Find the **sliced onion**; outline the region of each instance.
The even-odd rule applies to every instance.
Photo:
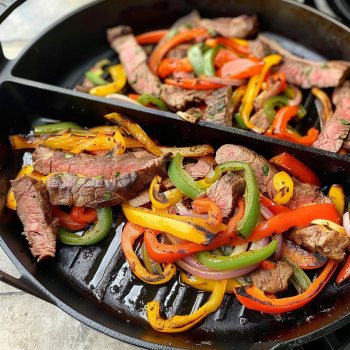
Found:
[[[127,96],[120,94],[119,94],[113,93],[115,94],[110,94],[104,97],[111,99],[120,101],[133,104],[136,105],[144,107],[143,106],[143,105],[137,101],[132,99]]]
[[[268,219],[274,216],[274,215],[265,205],[261,204],[260,203],[261,208],[260,213],[265,217],[263,218]]]
[[[253,250],[257,249],[262,248],[268,245],[270,241],[270,237],[265,237],[263,238],[262,238],[252,242],[251,246],[249,250]]]
[[[199,80],[201,80],[219,84],[223,85],[234,86],[239,86],[244,85],[248,82],[247,81],[246,79],[233,79],[216,77],[216,76],[213,77],[200,74],[198,77]]]
[[[326,116],[324,108],[322,102],[318,99],[316,98],[314,101],[317,111],[320,122],[320,126],[321,132],[326,122]]]
[[[234,256],[242,253],[246,251],[248,248],[249,243],[243,243],[245,244],[235,246],[233,251],[231,255],[232,256]]]
[[[289,84],[287,85],[294,91],[295,95],[295,97],[294,98],[289,100],[289,106],[299,106],[302,101],[302,94],[301,90],[297,87],[293,85]]]
[[[206,214],[198,214],[193,211],[189,209],[184,205],[181,203],[177,203],[176,206],[176,208],[181,216],[193,217],[207,219],[209,216]]]
[[[264,102],[273,97],[278,96],[281,91],[281,86],[282,84],[280,80],[277,81],[277,82],[273,84],[270,88],[261,92],[254,101],[253,104],[256,111],[257,111],[263,108]]]
[[[197,259],[193,256],[188,256],[181,259],[184,263],[185,263],[191,266],[200,269],[198,270],[212,271],[214,270],[204,265]]]
[[[274,237],[276,237],[278,243],[277,248],[275,252],[271,257],[272,260],[277,261],[281,259],[282,255],[283,242],[283,238],[282,234],[278,234]]]
[[[349,212],[346,212],[343,216],[343,226],[348,237],[350,237],[350,216]]]

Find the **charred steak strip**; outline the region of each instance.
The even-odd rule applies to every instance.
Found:
[[[210,170],[213,163],[213,158],[210,154],[209,156],[204,156],[199,158],[197,163],[193,163],[187,164],[184,167],[185,171],[193,178],[196,180],[204,178]]]
[[[336,105],[336,109],[331,119],[326,122],[317,140],[313,144],[312,146],[318,148],[333,152],[337,152],[341,147],[349,132],[350,128],[350,87],[349,80],[343,84],[343,86],[335,89],[332,98],[332,102]]]
[[[44,183],[28,176],[23,176],[11,182],[17,204],[17,213],[24,227],[24,232],[23,232],[29,243],[31,251],[34,257],[38,257],[38,262],[47,258],[55,256],[56,244],[58,234],[59,220],[53,216],[52,209],[49,201],[49,197]]]
[[[255,285],[264,292],[277,293],[288,289],[288,284],[289,280],[293,274],[293,268],[287,264],[281,261],[277,261],[272,269],[260,269],[251,274],[250,273],[250,277],[254,285]]]
[[[214,183],[210,188],[207,197],[216,203],[220,207],[221,211],[223,217],[228,217],[232,212],[236,205],[237,200],[244,194],[245,188],[245,180],[240,176],[234,173],[229,172],[223,176]]]
[[[35,170],[45,175],[54,172],[68,172],[93,177],[103,175],[105,179],[112,179],[116,176],[121,175],[142,169],[149,161],[157,159],[155,156],[145,151],[130,152],[117,156],[108,156],[100,157],[88,154],[76,154],[57,151],[54,151],[47,147],[40,145],[38,145],[33,155],[33,166]]]
[[[268,47],[268,51],[277,53],[283,56],[282,64],[274,68],[274,72],[284,72],[288,82],[302,87],[303,88],[311,88],[312,86],[316,86],[320,88],[336,87],[343,83],[349,72],[350,67],[350,63],[345,61],[328,61],[327,63],[317,62],[301,58],[293,54],[279,44],[275,41],[261,34],[260,33],[257,40],[260,41]]]
[[[264,111],[264,109],[260,109],[259,111],[252,115],[252,116],[250,119],[251,123],[256,126],[265,130],[266,131],[271,125],[271,123],[267,117]]]
[[[228,144],[219,148],[216,154],[216,162],[219,164],[230,161],[240,161],[247,162],[252,168],[255,174],[259,186],[262,192],[268,194],[270,198],[274,198],[276,194],[273,184],[273,176],[279,172],[275,167],[275,166],[263,157],[252,151],[242,146]],[[296,209],[305,204],[317,202],[316,203],[324,202],[329,204],[331,201],[320,192],[317,186],[305,183],[302,183],[298,180],[292,177],[294,186],[294,194],[290,201],[285,205],[292,209]]]
[[[148,66],[146,60],[147,60],[147,56],[142,47],[137,42],[130,27],[126,26],[119,26],[108,30],[107,31],[107,38],[112,48],[118,53],[121,64],[122,63],[126,73],[128,81],[132,88],[139,94],[151,94],[159,98],[161,83],[157,76],[153,75]]]
[[[323,231],[323,227],[316,225],[312,225],[304,228],[293,228],[288,238],[298,245],[301,245],[312,251],[316,251],[328,258],[334,261],[339,262],[344,260],[345,255],[345,251],[350,242],[350,238],[334,230],[327,232]]]

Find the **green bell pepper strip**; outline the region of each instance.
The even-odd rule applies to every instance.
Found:
[[[104,208],[97,208],[97,216],[98,220],[96,225],[90,230],[86,232],[83,236],[79,236],[71,232],[64,228],[59,228],[59,233],[58,240],[66,244],[71,245],[89,245],[94,244],[102,240],[109,232],[112,226],[112,211],[110,207],[106,207]]]
[[[194,180],[185,170],[183,166],[183,161],[184,157],[178,152],[172,160],[169,166],[168,170],[168,174],[173,184],[182,192],[188,197],[192,199],[196,199],[202,193],[206,192],[207,188]]]
[[[260,207],[259,190],[255,175],[250,165],[244,162],[234,161],[223,163],[216,167],[214,175],[210,172],[206,175],[205,182],[210,183],[215,182],[224,172],[231,171],[235,171],[244,170],[244,176],[246,184],[245,195],[244,193],[245,203],[245,210],[244,214],[242,218],[238,223],[236,231],[240,234],[245,238],[248,238],[256,226],[260,215]]]
[[[34,127],[34,135],[39,135],[46,134],[55,133],[61,130],[70,129],[79,130],[83,130],[84,128],[77,124],[72,122],[61,122],[57,123],[43,125],[39,125]]]
[[[204,75],[208,76],[212,76],[212,77],[216,75],[216,72],[214,64],[214,59],[219,49],[218,47],[214,48],[211,48],[204,53],[203,58],[203,71]]]
[[[158,107],[162,110],[165,111],[169,111],[169,110],[164,103],[157,98],[150,94],[144,94],[140,96],[139,96],[137,101],[143,105],[143,106],[147,106],[150,103]]]
[[[247,130],[249,129],[244,123],[242,119],[242,117],[240,113],[235,113],[234,116],[237,123],[237,126],[241,129]]]
[[[232,257],[229,256],[211,255],[209,251],[204,251],[197,253],[197,257],[200,262],[207,267],[218,270],[232,270],[246,267],[260,262],[266,259],[272,255],[276,251],[277,247],[277,240],[272,241],[266,246],[262,248],[259,248],[253,251],[247,251]]]
[[[100,77],[100,72],[99,70],[97,71],[93,71],[95,72],[90,71],[86,72],[85,75],[88,79],[92,81],[95,85],[101,86],[109,84],[109,82]]]
[[[277,112],[276,113],[276,108],[280,109],[281,108],[285,106],[288,106],[288,100],[289,100],[286,96],[282,96],[281,95],[270,98],[266,101],[265,102],[263,106],[264,111],[267,117],[271,123],[272,123],[274,119]],[[305,116],[307,112],[304,107],[301,103],[298,107],[298,109],[297,118],[300,120]]]
[[[159,263],[152,261],[149,255],[146,247],[145,242],[143,242],[141,250],[142,259],[146,269],[150,274],[160,274],[162,273],[162,269]]]
[[[196,76],[203,74],[204,70],[204,61],[201,46],[202,48],[202,43],[198,43],[189,48],[187,52],[187,55],[191,64],[193,68],[193,70]]]
[[[94,64],[96,65],[93,66],[101,68],[105,66],[111,65],[112,62],[108,59],[103,59],[101,60]]]
[[[291,282],[295,287],[299,294],[301,294],[307,291],[307,289],[311,286],[312,282],[311,281],[304,271],[293,262],[286,257],[282,255],[282,256],[281,260],[291,266],[294,270],[292,278],[290,280]]]

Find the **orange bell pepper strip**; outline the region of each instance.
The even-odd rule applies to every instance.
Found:
[[[208,198],[196,198],[192,203],[192,209],[196,212],[200,214],[204,213],[208,213],[209,217],[206,221],[207,224],[213,226],[218,226],[221,224],[222,220],[222,216],[221,211],[218,205],[214,202]]]
[[[231,246],[241,245],[258,239],[270,236],[273,234],[279,234],[293,227],[305,227],[310,225],[313,220],[320,219],[328,220],[339,224],[340,220],[339,215],[334,205],[329,203],[324,203],[320,204],[309,204],[294,210],[282,213],[271,218],[266,221],[261,223],[256,226],[249,238],[243,239],[237,236],[233,238],[229,244]]]
[[[238,56],[232,52],[226,49],[221,48],[217,53],[214,58],[214,65],[216,68],[220,68],[224,66],[227,63],[231,61],[238,60],[239,58],[239,56]]]
[[[216,71],[216,75],[219,77],[234,79],[244,79],[260,73],[264,67],[265,63],[261,61],[257,62],[253,62],[252,60],[248,59],[240,59],[229,62]]]
[[[202,80],[193,78],[189,78],[185,79],[165,79],[165,84],[170,85],[178,86],[187,89],[207,90],[208,89],[218,89],[224,87],[225,85],[215,83]]]
[[[250,309],[268,313],[281,313],[294,310],[303,306],[312,300],[323,288],[336,270],[338,263],[329,260],[327,264],[319,276],[305,292],[296,296],[279,299],[272,299],[267,297],[259,288],[254,285],[233,288],[238,300],[245,306]]]
[[[267,80],[267,89],[269,88],[278,81],[282,82],[281,83],[281,88],[280,93],[285,91],[287,88],[286,80],[286,76],[285,73],[281,72],[280,72],[269,76]]]
[[[311,184],[315,185],[319,187],[321,186],[321,182],[312,170],[311,170],[305,165],[301,162],[289,154],[284,152],[270,159],[270,163],[271,162],[279,166],[288,172],[292,176],[302,182]]]
[[[131,269],[138,278],[147,283],[152,284],[161,284],[165,283],[171,279],[174,275],[176,271],[175,265],[171,263],[164,264],[164,271],[158,275],[154,275],[147,272],[147,271],[141,264],[133,248],[133,245],[136,239],[144,233],[145,229],[144,227],[137,225],[128,222],[125,227],[122,233],[121,242],[122,248],[125,256],[129,264]]]
[[[97,217],[97,212],[95,208],[87,208],[83,207],[73,206],[73,207],[70,214],[71,219],[76,222],[81,224],[85,224],[85,225],[94,221]]]
[[[70,214],[67,213],[61,210],[58,206],[52,205],[53,215],[59,219],[61,228],[62,227],[66,227],[71,230],[73,231],[77,231],[84,228],[88,224],[84,223],[84,224],[79,223],[71,218]]]
[[[268,260],[263,260],[265,261],[262,261],[258,268],[261,269],[272,269],[274,267],[274,263],[273,262]]]
[[[339,273],[336,280],[336,283],[339,285],[350,277],[350,255],[347,259],[347,260]]]
[[[223,45],[227,48],[232,50],[237,53],[244,55],[248,55],[251,53],[249,47],[249,45],[243,45],[235,40],[234,40],[227,38],[222,37],[218,37],[216,38],[207,40],[205,43],[207,44],[208,41],[210,47],[215,47],[219,44]]]
[[[184,42],[192,40],[199,36],[203,36],[207,35],[209,36],[207,29],[192,29],[187,31],[177,34],[170,39],[166,41],[161,45],[154,50],[150,57],[149,62],[149,67],[151,71],[154,75],[157,75],[159,65],[166,54],[169,50],[178,45]]]
[[[138,43],[138,44],[142,45],[151,44],[157,44],[163,37],[169,33],[169,30],[157,30],[155,31],[147,32],[136,36],[135,38]]]
[[[176,71],[188,72],[192,72],[193,68],[190,62],[188,57],[183,57],[185,58],[174,60],[176,59],[165,58],[162,60],[159,66],[158,71],[158,76],[163,79],[167,77]]]
[[[288,133],[287,124],[291,118],[297,115],[298,111],[298,107],[292,106],[284,106],[277,112],[271,128],[271,130],[266,131],[265,135],[269,136],[274,135],[280,138],[293,142],[307,146],[311,146],[313,142],[317,140],[319,132],[316,128],[310,128],[308,131],[307,136],[300,136]]]

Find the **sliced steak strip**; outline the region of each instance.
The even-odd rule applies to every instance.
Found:
[[[116,156],[109,156],[99,157],[94,155],[81,153],[82,154],[76,154],[57,151],[54,151],[47,147],[39,145],[33,154],[33,166],[35,170],[45,175],[54,172],[69,172],[92,177],[103,175],[105,179],[113,179],[116,175],[120,175],[141,169],[150,161],[158,158],[146,151],[131,152]]]
[[[264,109],[260,109],[259,111],[252,115],[252,116],[250,119],[251,123],[258,127],[263,129],[266,131],[271,125],[271,124],[264,111]]]
[[[167,58],[174,59],[181,59],[186,57],[188,49],[194,45],[190,43],[184,43],[176,46],[170,50],[168,52],[166,55]]]
[[[211,168],[211,165],[216,163],[214,162],[213,156],[209,155],[208,156],[204,156],[199,158],[197,163],[192,163],[184,165],[185,170],[192,178],[196,180],[204,178]]]
[[[55,257],[56,243],[58,235],[59,222],[58,218],[54,218],[49,200],[49,196],[44,183],[28,176],[23,176],[11,182],[17,204],[17,213],[24,227],[24,232],[23,232],[29,243],[31,251],[34,257],[38,257],[37,261],[39,262],[49,257]]]
[[[250,36],[256,33],[258,26],[258,21],[256,16],[241,15],[241,16],[233,18],[231,17],[227,17],[211,19],[201,19],[199,26],[205,28],[214,30],[220,34],[225,37],[232,38],[232,37],[239,38],[245,38]]]
[[[322,130],[317,139],[312,146],[317,148],[322,149],[333,152],[337,152],[342,146],[343,142],[347,137],[349,133],[350,127],[350,88],[347,81],[343,86],[335,89],[332,97],[332,101],[336,106],[336,110],[331,119],[326,122]]]
[[[350,63],[345,61],[328,61],[327,63],[317,62],[301,58],[293,54],[279,44],[275,41],[261,34],[260,34],[257,39],[269,47],[269,51],[276,52],[284,57],[281,64],[273,69],[274,72],[284,72],[288,82],[302,87],[303,88],[311,88],[312,86],[316,86],[320,88],[336,87],[343,83],[349,72],[350,67]]]
[[[173,74],[172,73],[174,79],[190,79],[195,78],[195,74],[192,72],[176,71],[174,71]]]
[[[168,159],[168,156],[163,156],[159,158],[151,160],[143,167],[135,171],[118,176],[111,179],[83,177],[79,177],[75,174],[69,173],[58,173],[51,176],[47,179],[45,184],[49,194],[52,205],[71,205],[91,207],[104,207],[117,205],[135,197],[151,182],[156,175],[162,176],[166,175],[165,163]]]
[[[203,105],[205,99],[213,90],[202,90],[188,89],[184,89],[180,87],[168,85],[163,84],[161,93],[160,98],[168,107],[176,111],[185,111],[192,107],[199,107]]]
[[[263,42],[264,41],[258,40],[251,40],[253,41],[249,41],[249,47],[252,55],[260,59],[261,60],[265,57],[269,55],[270,53],[268,45]]]
[[[328,258],[334,261],[340,262],[344,260],[345,255],[345,251],[350,242],[350,238],[334,230],[327,232],[323,231],[322,227],[318,225],[313,225],[303,228],[293,228],[288,238],[296,244],[301,245],[312,251],[316,251]]]
[[[232,87],[230,86],[215,90],[209,95],[205,99],[205,103],[208,105],[203,115],[202,119],[206,121],[216,123],[222,125],[232,126],[233,108],[234,110],[232,99]]]
[[[255,285],[264,292],[272,293],[276,293],[284,291],[288,289],[288,284],[289,280],[293,274],[293,268],[286,263],[278,260],[272,269],[260,269],[250,274],[250,277],[254,285]]]
[[[139,94],[151,94],[159,98],[161,83],[157,76],[153,75],[147,64],[147,56],[142,47],[137,42],[130,27],[126,26],[119,26],[108,30],[107,31],[107,38],[112,48],[118,53],[121,64],[122,63],[126,73],[128,81],[132,88]]]
[[[223,217],[228,217],[236,206],[236,203],[239,198],[243,196],[245,189],[245,180],[240,176],[234,173],[229,172],[223,176],[219,179],[210,187],[207,197],[216,203],[219,207],[221,211]]]
[[[219,164],[230,161],[242,161],[248,163],[252,168],[255,174],[259,187],[263,193],[267,193],[270,198],[274,198],[276,194],[273,184],[273,176],[279,172],[275,167],[275,166],[263,157],[252,151],[242,146],[228,144],[219,148],[216,154],[216,162]],[[290,201],[285,205],[292,209],[295,209],[305,204],[317,202],[323,202],[330,203],[330,200],[323,195],[318,189],[318,187],[310,184],[302,183],[298,180],[292,177],[294,186],[294,194]]]

